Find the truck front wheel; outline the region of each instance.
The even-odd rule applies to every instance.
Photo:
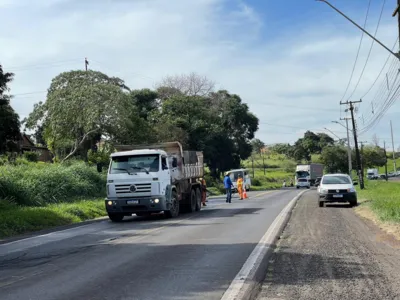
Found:
[[[123,220],[124,216],[124,214],[118,213],[108,213],[109,219],[113,222],[121,222]]]
[[[176,191],[172,191],[172,194],[170,208],[169,210],[165,211],[165,214],[167,218],[173,218],[178,216],[179,214],[179,202],[178,200]]]

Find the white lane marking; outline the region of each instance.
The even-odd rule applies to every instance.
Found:
[[[222,296],[221,300],[233,300],[238,298],[242,290],[245,286],[247,279],[249,279],[251,273],[257,268],[257,264],[262,256],[266,255],[267,251],[270,249],[273,244],[279,229],[284,221],[286,216],[291,210],[294,204],[307,190],[296,195],[285,207],[279,214],[275,219],[264,235],[254,249],[244,264],[239,272],[233,280],[228,288]]]

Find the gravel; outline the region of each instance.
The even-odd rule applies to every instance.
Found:
[[[316,191],[309,191],[299,201],[271,259],[265,281],[258,296],[257,300],[310,299],[357,299],[370,300],[386,299],[400,299],[400,243],[382,232],[373,224],[356,216],[349,206],[341,204],[332,204],[322,208],[318,207]]]

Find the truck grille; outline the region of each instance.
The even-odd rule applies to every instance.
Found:
[[[328,190],[328,193],[332,194],[341,193],[347,193],[347,190],[345,189],[341,189],[337,190],[331,189],[332,190]],[[337,192],[338,191],[340,192]]]
[[[151,191],[151,183],[143,183],[139,184],[123,184],[115,185],[116,194],[119,195],[123,194],[142,193],[150,193]]]

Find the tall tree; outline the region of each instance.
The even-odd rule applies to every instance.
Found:
[[[326,170],[328,173],[345,172],[348,170],[348,166],[347,151],[346,147],[340,146],[326,146],[322,151],[321,156],[321,160],[324,165]]]
[[[14,74],[9,72],[4,72],[3,69],[2,65],[0,63],[0,105],[2,105],[9,104],[11,97],[8,93],[9,92],[9,88],[8,84],[13,80],[14,76]]]
[[[214,90],[215,84],[213,81],[204,76],[202,76],[193,72],[189,74],[174,75],[172,76],[166,76],[157,86],[158,89],[162,92],[162,91],[172,93],[170,92],[180,93],[186,96],[208,96]]]
[[[140,117],[146,120],[147,120],[149,116],[153,111],[159,107],[158,97],[158,93],[155,91],[148,89],[142,89],[140,90],[133,90],[130,94],[131,100],[132,98],[133,103],[137,108]]]
[[[107,139],[118,137],[128,132],[130,138],[139,138],[148,133],[138,130],[134,130],[134,126],[139,118],[128,96],[129,89],[121,79],[108,76],[100,72],[92,71],[72,71],[62,73],[53,79],[48,92],[46,102],[35,105],[34,110],[26,121],[26,128],[33,129],[41,125],[45,126],[44,134],[47,145],[53,150],[62,149],[68,149],[68,154],[61,159],[67,160],[81,149],[84,156],[91,147],[89,140],[96,141],[101,136]],[[61,151],[55,154],[61,156]]]
[[[11,96],[7,93],[9,92],[9,88],[8,84],[13,80],[14,74],[12,73],[5,73],[3,70],[2,65],[0,65],[0,153],[17,149],[17,142],[20,138],[20,123],[18,114],[14,111],[10,104]]]
[[[386,161],[385,153],[383,149],[379,147],[373,146],[365,146],[363,149],[362,159],[365,167],[370,168],[377,167],[381,167],[385,165]]]

